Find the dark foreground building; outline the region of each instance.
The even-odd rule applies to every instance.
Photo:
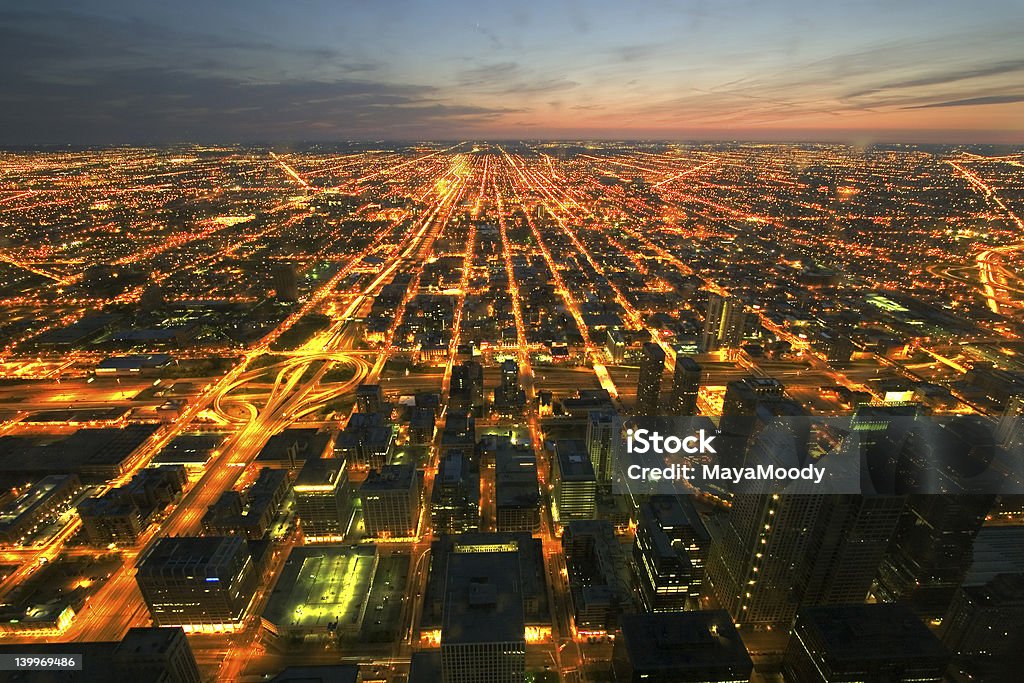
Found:
[[[728,614],[723,610],[627,615],[621,619],[621,635],[615,641],[613,659],[616,682],[623,683],[746,683],[751,677],[753,663]]]
[[[941,683],[949,661],[948,652],[939,640],[906,606],[899,604],[865,604],[807,608],[799,611],[784,659],[782,670],[786,683],[851,683],[855,681],[867,683]]]
[[[120,642],[39,643],[0,645],[0,655],[22,655],[58,657],[73,653],[81,656],[81,670],[4,672],[0,677],[4,681],[32,683],[109,683],[121,681],[172,683],[198,683],[202,680],[195,657],[182,628],[131,628]]]

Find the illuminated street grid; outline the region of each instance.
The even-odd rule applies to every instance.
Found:
[[[476,343],[488,393],[498,384],[500,360],[517,359],[528,408],[521,417],[487,416],[477,427],[515,432],[536,447],[542,486],[548,488],[550,453],[541,446],[559,419],[538,413],[537,396],[549,391],[557,403],[584,389],[605,388],[624,412],[634,409],[639,345],[653,339],[669,352],[669,375],[676,351],[695,356],[704,368],[701,411],[715,414],[727,382],[752,374],[775,377],[813,414],[847,411],[843,390],[880,399],[901,382],[932,382],[953,396],[944,411],[992,413],[997,404],[965,374],[978,361],[1023,372],[1024,157],[950,148],[738,145],[457,143],[385,147],[369,145],[291,150],[221,147],[1,153],[0,163],[0,472],[22,446],[53,443],[82,428],[160,425],[115,474],[95,485],[95,493],[126,483],[178,435],[200,433],[227,434],[191,474],[188,490],[128,547],[88,548],[75,522],[41,545],[0,549],[6,592],[51,560],[115,552],[121,561],[57,637],[66,640],[115,640],[150,618],[133,576],[133,566],[158,537],[200,534],[202,516],[223,492],[255,481],[254,459],[270,437],[291,426],[336,431],[347,424],[360,383],[381,383],[390,400],[424,391],[448,395],[459,345]],[[291,663],[337,661],[337,650],[276,649],[258,622],[289,552],[303,541],[294,533],[276,542],[242,630],[191,637],[202,669],[226,679],[272,673]],[[609,666],[610,646],[575,637],[560,545],[545,496],[541,532],[553,600],[551,636],[528,646],[528,670],[556,666],[566,680],[578,680],[588,667]],[[430,541],[429,514],[422,514],[419,538],[377,545],[411,557],[396,643],[344,642],[341,655],[390,680],[405,671],[416,647]],[[701,338],[710,293],[735,295],[761,322],[756,347],[703,353]],[[300,622],[324,620],[335,603],[347,622],[365,596],[348,595],[350,585],[371,581],[361,559],[356,580],[343,565],[310,583],[311,594],[284,602]],[[838,320],[848,329],[856,349],[850,362],[831,363],[818,341]],[[169,354],[170,363],[106,375],[96,370],[104,359],[131,354]],[[420,460],[428,502],[439,456],[436,444]],[[494,517],[493,474],[484,476],[483,530]],[[618,330],[626,347],[625,360],[613,361],[607,331]],[[9,472],[4,484],[22,490],[31,481]],[[32,640],[37,634],[15,631],[6,638]]]

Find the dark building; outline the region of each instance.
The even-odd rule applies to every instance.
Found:
[[[666,356],[661,346],[653,342],[648,342],[643,345],[638,378],[637,390],[636,411],[637,415],[655,415],[659,413],[660,395]]]
[[[494,483],[497,532],[510,532],[523,531],[534,532],[540,530],[540,495],[536,456],[532,450],[526,447],[504,444],[495,452],[495,466]]]
[[[480,480],[479,473],[472,458],[463,456],[460,452],[454,451],[445,454],[441,460],[437,475],[434,479],[431,496],[431,522],[434,533],[457,534],[478,530],[480,518]]]
[[[671,402],[672,414],[690,416],[697,414],[697,402],[702,374],[701,366],[691,357],[677,354],[673,379],[672,398]]]
[[[736,432],[749,435],[750,428],[748,419],[755,417],[758,406],[766,402],[781,400],[785,398],[783,384],[775,378],[767,378],[748,377],[728,383],[723,401],[721,431],[728,433]]]
[[[217,501],[209,507],[202,521],[204,532],[210,535],[242,535],[254,541],[264,537],[280,511],[290,488],[286,472],[281,469],[262,468],[255,483],[245,492],[225,491]]]
[[[163,465],[158,467],[143,469],[124,486],[111,489],[100,497],[88,499],[79,504],[78,509],[86,536],[90,544],[100,546],[113,544],[130,546],[136,543],[140,534],[151,522],[156,514],[172,503],[179,501],[187,482],[186,470],[183,465]]]
[[[666,612],[692,609],[698,604],[706,573],[705,563],[710,547],[710,536],[689,496],[652,496],[650,500],[640,504],[632,558],[632,566],[644,607],[648,612]]]
[[[385,407],[385,401],[382,387],[378,384],[360,384],[356,389],[356,402],[359,412],[364,413],[376,413],[384,411]]]
[[[384,412],[359,412],[351,416],[343,431],[338,434],[334,447],[335,457],[343,459],[352,467],[372,469],[379,469],[390,462],[394,450],[395,440],[395,429]]]
[[[200,683],[203,679],[194,655],[183,630],[177,627],[138,627],[129,629],[121,641],[77,642],[73,652],[81,656],[82,670],[4,672],[3,680],[12,682],[39,683],[109,683],[113,681],[141,681],[161,683]],[[68,643],[52,642],[33,642],[16,645],[0,645],[0,655],[20,655],[58,657],[69,654]]]
[[[905,606],[894,604],[861,604],[803,608],[798,614],[783,662],[782,672],[787,683],[846,683],[856,681],[884,683],[941,683],[949,661],[949,654],[935,635]]]
[[[450,561],[458,556],[479,554],[488,555],[508,553],[515,557],[515,561],[509,568],[509,577],[517,584],[516,589],[520,592],[526,629],[551,630],[551,614],[542,541],[528,533],[468,533],[455,536],[441,535],[431,543],[428,580],[423,600],[423,612],[419,623],[421,636],[441,630],[445,607],[447,578],[451,571]],[[489,569],[477,575],[487,577]]]
[[[272,284],[275,294],[275,298],[280,301],[294,302],[298,300],[299,296],[297,271],[295,265],[290,263],[276,263],[271,266]]]
[[[1024,649],[1024,629],[1020,628],[1024,620],[1024,573],[999,574],[983,585],[963,586],[956,594],[948,612],[943,620],[941,638],[954,657],[954,668],[968,679],[981,680],[1013,680],[1019,676],[1020,657]]]
[[[795,592],[802,605],[858,604],[866,600],[889,543],[893,537],[904,506],[904,498],[894,496],[829,495],[823,500],[807,552],[806,561],[795,569]]]
[[[484,389],[483,368],[477,361],[467,360],[453,367],[451,377],[449,389],[449,408],[464,412],[475,417],[483,416],[484,398]]]
[[[864,602],[867,597],[902,511],[902,498],[849,495],[786,494],[737,495],[727,517],[715,535],[715,547],[709,562],[709,575],[720,603],[738,623],[756,626],[788,627],[799,606]]]
[[[520,383],[518,363],[510,358],[502,362],[500,382],[499,386],[495,388],[494,395],[493,410],[499,414],[508,415],[520,414],[526,406],[526,394]]]
[[[325,665],[311,665],[289,666],[276,675],[269,683],[359,683],[359,669],[358,665],[338,664],[327,664]]]
[[[824,499],[823,495],[790,495],[765,494],[737,496],[722,526],[714,536],[716,541],[708,563],[708,574],[720,603],[739,624],[759,626],[788,627],[799,605],[799,597],[796,593],[794,569],[805,562]]]
[[[562,549],[565,557],[574,623],[579,634],[601,636],[616,632],[620,616],[632,604],[627,562],[620,543],[615,535],[614,527],[610,522],[601,520],[577,520],[567,523],[562,535]]]
[[[719,462],[724,465],[734,467],[743,466],[748,444],[757,427],[771,419],[772,408],[777,404],[787,401],[782,383],[773,378],[745,377],[728,383],[723,401],[722,414],[720,422],[719,449]]]
[[[158,626],[181,626],[187,631],[232,630],[240,626],[258,584],[258,573],[246,540],[239,537],[166,537],[160,539],[138,564],[136,579],[154,621]]]
[[[925,618],[940,618],[946,613],[972,562],[972,545],[994,503],[994,496],[980,495],[938,495],[916,494],[909,497],[878,573],[873,592],[883,602],[905,602],[919,615]]]
[[[735,627],[725,611],[696,611],[660,614],[623,615],[620,635],[615,641],[613,653],[615,680],[619,683],[741,683],[749,680],[753,670],[753,663]]]
[[[380,471],[371,470],[367,478],[360,487],[359,494],[362,504],[364,523],[367,534],[374,537],[391,538],[408,538],[416,535],[420,508],[420,479],[414,464],[386,465]]]
[[[458,452],[467,457],[474,457],[477,443],[475,427],[475,420],[473,416],[464,412],[456,410],[449,410],[446,414],[440,441],[442,452]]]
[[[302,468],[307,461],[318,459],[326,456],[332,436],[315,428],[290,428],[272,436],[256,456],[256,463],[261,466],[287,469],[296,472]]]

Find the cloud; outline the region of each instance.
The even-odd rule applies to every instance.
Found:
[[[349,58],[332,48],[279,46],[241,35],[227,40],[200,34],[182,34],[143,22],[57,13],[47,17],[31,12],[0,12],[0,59],[11,70],[0,93],[0,142],[14,144],[41,142],[262,141],[307,139],[312,133],[346,138],[392,136],[394,131],[430,135],[455,123],[464,130],[483,125],[504,114],[520,111],[517,107],[486,106],[454,100],[438,87],[373,78],[379,67],[372,61]]]
[[[1001,95],[974,97],[948,101],[936,102],[908,107],[906,109],[922,109],[948,107],[973,106],[1015,103],[1024,102],[1024,94],[1011,94],[1009,95]]]
[[[967,69],[933,72],[925,76],[882,84],[860,91],[850,93],[845,97],[853,99],[890,90],[901,90],[927,86],[952,84],[968,80],[1011,74],[1024,71],[1024,59],[1020,59],[975,66]]]

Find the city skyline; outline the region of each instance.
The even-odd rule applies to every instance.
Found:
[[[980,7],[958,3],[824,4],[795,1],[780,3],[571,3],[515,6],[415,3],[379,5],[325,3],[217,5],[183,2],[172,7],[105,1],[81,6],[52,1],[0,12],[0,36],[7,74],[0,98],[0,144],[294,143],[299,141],[449,139],[664,139],[934,143],[1020,143],[1024,137],[1024,62],[1018,49],[1024,10],[1017,2],[989,2]]]

